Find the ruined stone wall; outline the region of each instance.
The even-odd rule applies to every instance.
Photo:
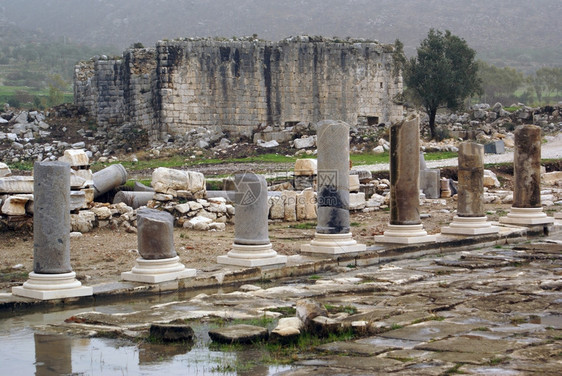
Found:
[[[154,49],[132,49],[125,52],[122,61],[110,60],[98,60],[91,64],[81,63],[75,71],[75,103],[86,107],[96,117],[101,125],[129,122],[140,129],[146,130],[152,140],[166,140],[169,135],[182,135],[194,128],[202,126],[241,135],[251,136],[256,129],[269,125],[284,127],[301,122],[315,122],[325,119],[343,120],[351,124],[372,125],[401,118],[403,108],[391,100],[402,91],[402,77],[392,75],[392,47],[372,42],[337,42],[320,38],[298,37],[275,43],[255,40],[222,41],[211,39],[160,41]]]

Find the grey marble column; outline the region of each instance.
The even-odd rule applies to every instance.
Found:
[[[515,131],[514,172],[514,198],[512,206],[508,215],[499,219],[501,223],[520,225],[547,225],[554,222],[554,218],[546,215],[542,209],[540,193],[540,172],[541,150],[541,131],[540,127],[532,125],[525,125],[518,127]]]
[[[137,215],[137,230],[138,250],[143,259],[150,260],[171,258],[177,256],[174,246],[173,229],[174,218],[170,213],[153,209],[143,208],[138,210]]]
[[[270,243],[268,232],[268,219],[267,184],[264,177],[251,173],[243,173],[241,174],[236,174],[234,179],[236,188],[235,197],[235,236],[234,243],[245,245],[262,245]]]
[[[514,194],[513,207],[522,208],[537,208],[541,207],[540,189],[540,172],[541,150],[541,128],[533,125],[524,125],[516,129],[514,133],[515,137],[514,166]]]
[[[459,145],[458,158],[458,203],[457,212],[459,217],[484,217],[484,212],[483,195],[484,191],[483,187],[484,155],[484,146],[473,142],[464,142]]]
[[[34,272],[40,274],[58,274],[72,272],[70,261],[70,166],[67,162],[35,162],[34,167],[34,217],[33,221],[34,251]]]
[[[390,131],[390,142],[391,146],[390,163],[390,179],[391,183],[390,192],[390,225],[416,225],[421,223],[419,209],[419,169],[420,165],[419,158],[419,118],[415,117],[391,126]]]
[[[318,219],[316,232],[320,234],[342,234],[349,233],[350,229],[349,204],[349,125],[341,121],[325,120],[317,124],[317,137],[318,153],[317,157],[318,207]]]
[[[107,167],[93,174],[94,197],[97,197],[117,187],[126,183],[128,177],[126,169],[120,164],[115,164]]]
[[[420,163],[419,128],[419,117],[413,115],[399,123],[390,126],[390,179],[391,183],[390,192],[390,215],[389,228],[381,235],[375,236],[375,242],[386,243],[411,244],[435,241],[435,236],[427,234],[421,223],[419,204],[420,197],[419,182]]]
[[[308,244],[301,245],[301,253],[336,255],[356,253],[365,251],[367,247],[363,244],[359,244],[353,239],[350,230],[349,202],[350,198],[349,187],[349,125],[343,121],[325,120],[317,123],[317,145],[318,149],[317,162],[317,225],[314,239]]]

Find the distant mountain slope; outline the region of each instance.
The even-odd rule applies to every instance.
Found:
[[[237,36],[258,34],[261,39],[278,40],[288,36],[302,34],[377,39],[391,44],[397,37],[402,40],[409,55],[413,54],[430,27],[442,30],[448,29],[467,40],[470,45],[478,51],[480,57],[497,64],[506,64],[528,71],[540,66],[562,64],[562,23],[559,18],[562,13],[562,0],[471,0],[350,0],[295,0],[281,1],[259,0],[86,0],[3,0],[0,4],[0,23],[11,23],[29,30],[38,30],[54,37],[64,36],[76,42],[98,45],[112,44],[122,49],[136,42],[152,45],[159,39],[193,36]]]

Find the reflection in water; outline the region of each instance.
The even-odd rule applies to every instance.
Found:
[[[171,360],[174,356],[188,353],[193,348],[193,343],[169,344],[154,344],[143,342],[138,345],[139,349],[139,365],[155,363],[160,363]]]
[[[71,338],[64,335],[58,335],[40,334],[34,333],[35,351],[35,359],[36,375],[41,376],[68,374],[72,374],[71,347]]]

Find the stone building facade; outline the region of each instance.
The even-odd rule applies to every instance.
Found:
[[[97,58],[76,65],[74,84],[75,104],[83,106],[97,119],[99,126],[128,123],[147,132],[151,140],[165,140],[171,135],[182,135],[197,127],[211,128],[235,135],[251,136],[255,132],[269,125],[283,129],[301,122],[317,122],[324,119],[342,120],[352,125],[370,125],[397,120],[402,117],[402,106],[393,100],[402,90],[402,77],[393,70],[393,46],[374,42],[338,41],[315,37],[294,37],[275,43],[248,38],[240,40],[190,39],[157,42],[156,49],[136,48],[127,49],[120,59]]]

